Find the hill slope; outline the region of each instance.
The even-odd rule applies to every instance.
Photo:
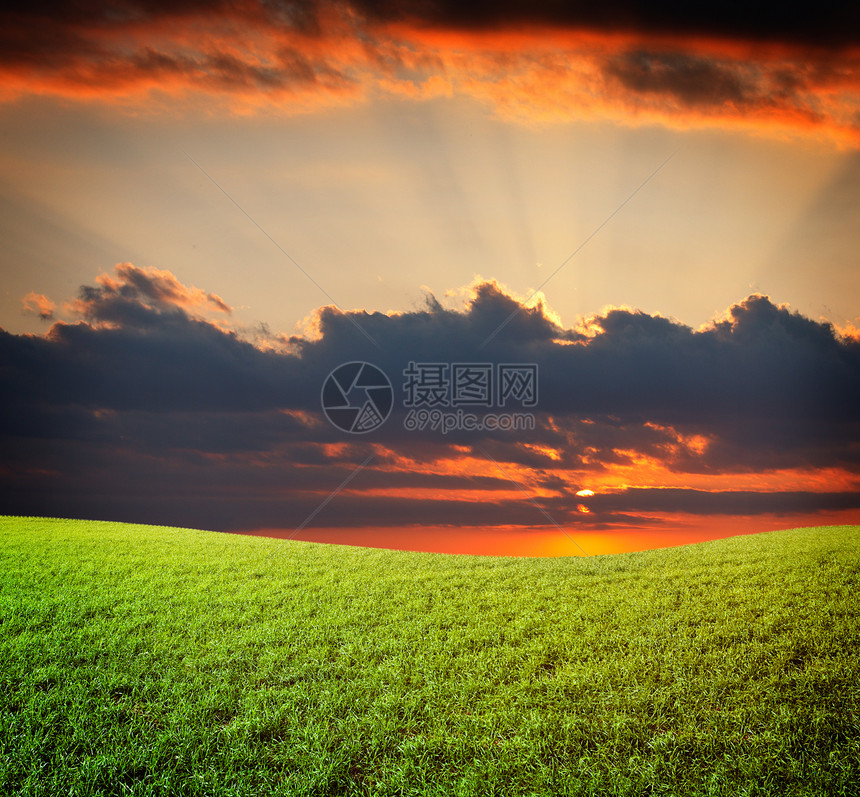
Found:
[[[632,795],[853,794],[860,775],[860,527],[825,527],[739,537],[673,549],[585,559],[508,559],[395,552],[111,523],[0,517],[0,794],[320,795],[325,794],[628,794]]]

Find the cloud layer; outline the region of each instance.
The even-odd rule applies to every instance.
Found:
[[[1,98],[38,94],[157,107],[172,98],[208,109],[215,103],[234,112],[298,113],[380,97],[427,99],[450,94],[478,99],[499,115],[529,123],[608,118],[626,124],[664,124],[675,127],[714,126],[824,134],[854,146],[858,143],[857,93],[860,88],[860,19],[850,3],[825,3],[812,18],[774,3],[740,6],[715,3],[683,6],[614,0],[608,4],[399,2],[335,2],[164,3],[21,5],[3,14],[0,38]]]
[[[755,294],[728,309],[726,315],[699,331],[669,319],[624,308],[607,309],[570,329],[561,328],[541,305],[526,307],[492,283],[479,283],[465,308],[444,308],[431,297],[424,309],[396,314],[339,313],[331,307],[320,309],[318,337],[253,339],[229,325],[229,306],[219,297],[185,285],[171,272],[123,264],[87,287],[67,307],[79,320],[56,321],[44,336],[0,334],[0,364],[4,383],[0,427],[5,455],[0,488],[0,512],[100,517],[226,529],[299,526],[355,469],[367,463],[340,494],[313,518],[319,526],[477,525],[532,526],[546,522],[538,507],[561,525],[596,527],[658,524],[673,515],[794,514],[860,509],[860,341]],[[537,406],[507,408],[534,414],[532,431],[408,429],[404,370],[412,363],[534,364],[540,377]],[[321,411],[320,392],[327,375],[340,364],[355,360],[372,361],[388,375],[395,390],[394,410],[384,425],[366,435],[347,435],[328,422]],[[381,345],[377,348],[355,329],[356,322]]]

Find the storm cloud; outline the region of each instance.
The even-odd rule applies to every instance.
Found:
[[[342,313],[329,306],[318,311],[318,337],[256,337],[231,326],[227,301],[185,284],[168,271],[119,264],[67,305],[74,318],[55,322],[43,336],[0,333],[2,479],[0,483],[0,512],[92,517],[217,528],[297,527],[358,467],[351,485],[314,518],[315,524],[396,526],[404,524],[539,525],[534,501],[564,524],[647,522],[656,513],[718,514],[815,512],[857,508],[860,471],[860,340],[755,294],[698,331],[672,319],[625,308],[607,309],[567,329],[559,326],[541,304],[526,306],[493,283],[478,284],[465,307],[444,307],[430,296],[422,309],[399,313]],[[527,364],[536,367],[538,394],[534,405],[504,408],[534,416],[533,429],[407,429],[406,375],[411,363]],[[322,385],[333,368],[350,361],[369,361],[386,373],[394,389],[394,409],[384,424],[364,435],[347,434],[328,422],[319,404]],[[379,346],[355,329],[358,324]]]

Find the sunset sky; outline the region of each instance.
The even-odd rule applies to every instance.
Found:
[[[23,4],[0,15],[0,373],[2,377],[0,512],[122,520],[438,550],[575,556],[776,528],[860,520],[860,13],[848,3],[818,3],[814,16],[776,3],[675,5],[614,0],[598,4],[535,2],[177,2]],[[407,430],[404,370],[412,363],[535,364],[539,378],[533,430]],[[371,361],[389,377],[395,392],[392,414],[375,430],[355,436],[332,426],[319,406],[326,375],[349,361]]]

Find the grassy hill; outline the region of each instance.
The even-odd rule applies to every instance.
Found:
[[[860,774],[860,527],[823,527],[739,537],[680,548],[594,558],[514,559],[396,552],[112,523],[0,517],[0,794],[331,795],[857,795]]]

